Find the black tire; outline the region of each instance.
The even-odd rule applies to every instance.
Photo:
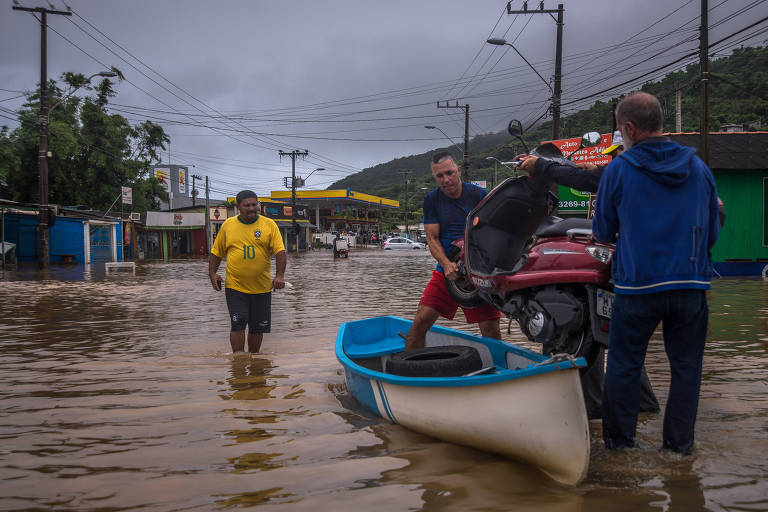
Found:
[[[482,369],[482,361],[478,351],[472,347],[460,345],[432,347],[401,352],[392,356],[386,363],[386,372],[395,375],[410,377],[448,377],[461,376]]]
[[[459,277],[453,281],[445,277],[446,286],[449,294],[457,304],[465,308],[474,309],[484,304],[484,300],[480,296],[477,289],[471,282],[466,272],[463,260],[460,259],[460,249],[454,248],[449,255],[450,260],[458,263],[458,269]]]

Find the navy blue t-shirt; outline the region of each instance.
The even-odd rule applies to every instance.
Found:
[[[423,205],[423,224],[440,224],[440,241],[447,255],[453,241],[463,237],[467,215],[487,193],[484,189],[469,183],[463,182],[461,196],[456,199],[448,198],[438,187],[426,195]],[[438,263],[437,270],[443,272],[441,267]]]

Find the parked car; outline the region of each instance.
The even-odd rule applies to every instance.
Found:
[[[419,249],[425,249],[426,245],[422,243],[413,241],[409,239],[402,237],[394,237],[387,240],[383,243],[383,248],[386,250]]]

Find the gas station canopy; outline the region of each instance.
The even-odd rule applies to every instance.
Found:
[[[332,190],[296,190],[296,200],[307,206],[323,208],[333,208],[338,204],[345,206],[347,205],[365,209],[390,208],[399,208],[399,201],[384,198],[347,189],[336,189]],[[287,202],[291,201],[291,190],[282,190],[280,191],[271,191],[269,200],[274,201]]]

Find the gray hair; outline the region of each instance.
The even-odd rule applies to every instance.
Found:
[[[441,151],[434,154],[432,158],[432,165],[438,164],[447,159],[450,159],[458,168],[458,163],[454,157],[450,152],[446,151]]]
[[[629,121],[633,123],[641,132],[648,133],[657,132],[662,130],[663,122],[663,114],[661,105],[658,99],[654,96],[648,93],[642,92],[636,92],[626,97],[619,102],[616,108],[615,116],[618,123]]]

